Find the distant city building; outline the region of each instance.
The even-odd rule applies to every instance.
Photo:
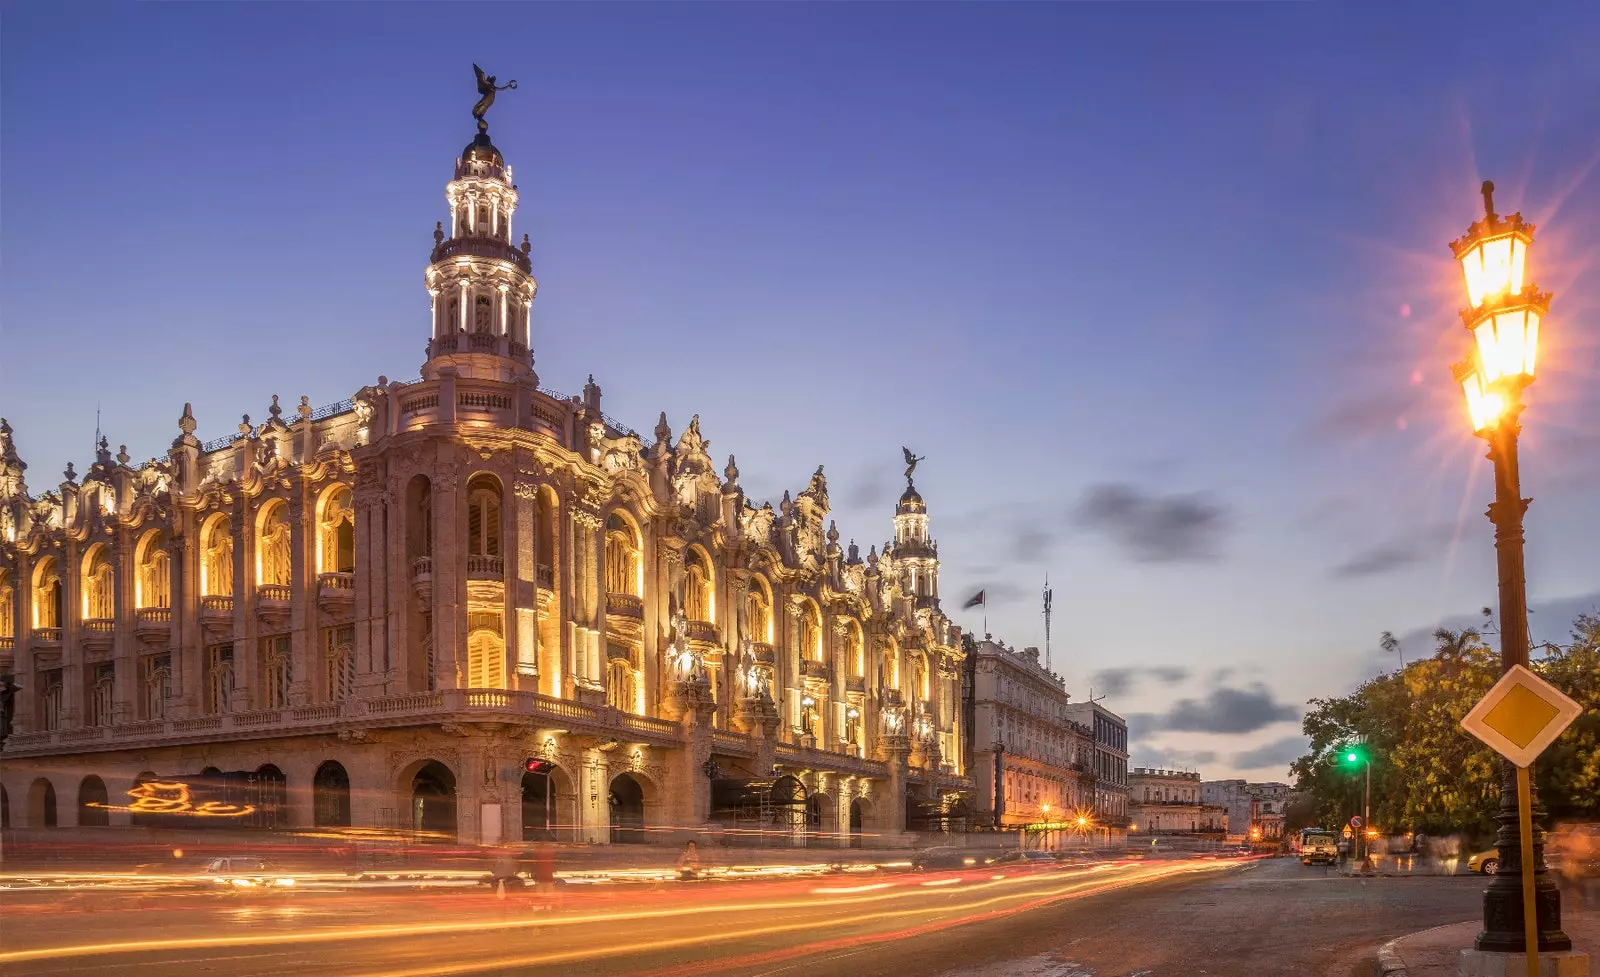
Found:
[[[965,737],[971,751],[968,767],[973,779],[976,822],[1003,828],[1057,824],[1064,828],[1044,829],[1050,844],[1069,843],[1078,818],[1093,819],[1095,808],[1093,767],[1096,748],[1091,728],[1069,718],[1070,702],[1061,677],[1042,668],[1038,648],[1014,649],[993,640],[967,641],[969,731]]]
[[[605,414],[592,376],[577,397],[542,387],[532,365],[534,280],[529,237],[512,233],[520,191],[481,123],[445,187],[449,223],[419,237],[429,311],[416,314],[417,341],[428,343],[420,378],[360,386],[348,399],[323,407],[278,403],[205,443],[186,404],[167,454],[140,464],[102,439],[88,471],[30,490],[11,428],[0,419],[0,678],[12,724],[0,755],[0,804],[18,827],[142,824],[152,817],[265,828],[378,827],[480,843],[550,838],[594,842],[644,840],[648,828],[735,828],[788,841],[896,843],[908,829],[952,827],[968,791],[957,712],[963,652],[960,630],[940,610],[938,553],[924,500],[909,481],[892,512],[892,537],[863,554],[834,527],[823,469],[775,506],[746,498],[732,455],[719,476],[696,416],[675,433],[663,413],[649,438]],[[294,355],[273,355],[254,366],[293,365]]]
[[[1095,808],[1099,819],[1106,828],[1109,841],[1117,841],[1125,838],[1128,821],[1128,748],[1127,725],[1123,718],[1096,702],[1070,703],[1066,712],[1067,718],[1091,729],[1096,748],[1092,772],[1095,779]]]
[[[1135,767],[1129,775],[1129,797],[1128,804],[1130,831],[1141,834],[1193,834],[1221,836],[1227,832],[1227,809],[1221,805],[1205,803],[1201,796],[1200,773],[1153,768]]]
[[[1228,837],[1235,838],[1268,841],[1282,839],[1285,814],[1291,790],[1287,784],[1275,782],[1251,783],[1241,779],[1202,782],[1201,798],[1204,803],[1222,805],[1228,812]]]

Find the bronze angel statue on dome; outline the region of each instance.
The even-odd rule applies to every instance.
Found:
[[[474,63],[473,67],[476,75],[477,89],[482,97],[473,107],[472,114],[477,121],[480,131],[487,132],[486,112],[493,105],[497,91],[517,89],[517,83],[514,79],[502,86],[496,86],[496,75],[486,75],[482,69]]]
[[[925,456],[917,456],[907,447],[903,447],[902,449],[906,465],[905,476],[910,484],[915,468],[920,461],[925,460]]]

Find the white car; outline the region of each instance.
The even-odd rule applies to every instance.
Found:
[[[205,874],[215,885],[228,887],[233,890],[274,889],[280,890],[293,887],[296,880],[292,877],[275,871],[262,859],[254,857],[227,857],[214,859],[206,867]]]

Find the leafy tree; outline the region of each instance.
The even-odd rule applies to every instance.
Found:
[[[1341,762],[1346,747],[1364,742],[1371,765],[1371,806],[1373,823],[1384,831],[1466,832],[1484,837],[1493,832],[1499,801],[1499,757],[1459,727],[1460,720],[1500,676],[1499,656],[1484,643],[1480,630],[1436,631],[1434,654],[1372,678],[1345,697],[1311,700],[1302,728],[1311,741],[1310,752],[1291,765],[1298,790],[1304,793],[1307,822],[1336,827],[1361,810],[1364,766]],[[1574,623],[1573,642],[1565,648],[1550,647],[1534,669],[1586,707],[1584,714],[1547,752],[1534,769],[1543,804],[1554,819],[1600,815],[1600,617],[1584,614]],[[1399,645],[1385,632],[1384,649],[1395,653]]]

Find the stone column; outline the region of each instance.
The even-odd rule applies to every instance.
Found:
[[[691,679],[673,682],[672,697],[684,731],[684,748],[672,752],[671,756],[676,761],[671,779],[677,781],[668,792],[671,798],[671,816],[674,823],[682,827],[700,826],[708,822],[710,811],[710,790],[704,769],[712,754],[712,716],[715,706],[708,683],[702,675]]]
[[[292,483],[288,500],[291,564],[290,586],[291,594],[289,623],[291,648],[290,702],[305,703],[316,697],[318,664],[321,658],[318,601],[319,591],[315,560],[316,531],[314,499],[307,499],[312,490],[305,479],[297,479]],[[259,678],[260,637],[234,647],[236,712],[249,708],[250,692]]]
[[[589,747],[582,752],[582,766],[576,778],[578,785],[578,794],[574,806],[578,816],[577,841],[593,844],[609,842],[609,779],[605,752]]]
[[[108,547],[108,558],[113,568],[113,617],[112,660],[115,665],[113,723],[123,724],[139,720],[140,677],[139,668],[141,661],[139,644],[132,630],[133,610],[133,593],[130,549],[126,530],[118,529]]]
[[[57,556],[62,592],[60,663],[63,685],[60,729],[72,729],[82,725],[86,717],[83,705],[85,680],[81,642],[82,616],[80,551],[76,542],[70,539]]]
[[[433,630],[433,651],[436,661],[437,689],[459,688],[460,657],[464,648],[465,636],[461,629],[464,623],[465,591],[464,547],[460,537],[462,520],[455,458],[449,457],[440,460],[450,468],[438,472],[433,479],[432,492],[434,505],[432,570]]]
[[[908,740],[904,733],[883,734],[880,741],[882,756],[888,766],[888,778],[883,792],[875,799],[878,810],[878,825],[885,844],[896,846],[909,843],[906,831],[905,808],[907,765],[911,748]]]
[[[389,545],[383,484],[374,461],[366,460],[359,465],[353,494],[356,550],[358,562],[353,612],[356,662],[356,694],[366,697],[382,696],[392,662],[388,630]]]
[[[514,508],[509,544],[506,548],[512,564],[505,609],[507,644],[510,660],[511,689],[538,691],[538,635],[536,566],[537,506],[538,487],[531,479],[532,472],[519,472],[513,488]]]

